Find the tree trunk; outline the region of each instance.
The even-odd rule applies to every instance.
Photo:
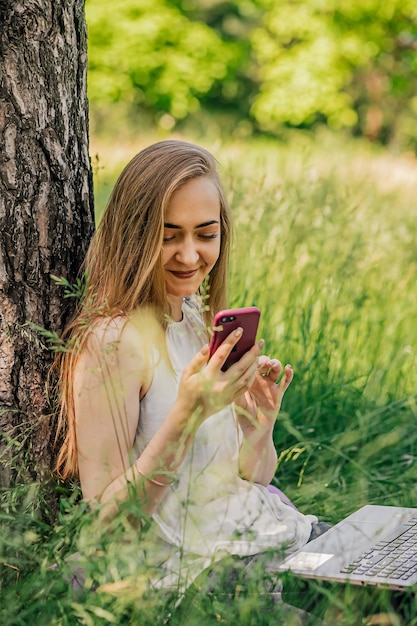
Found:
[[[70,312],[71,300],[64,298],[63,289],[54,282],[50,275],[66,277],[71,283],[75,281],[93,230],[92,176],[88,151],[88,113],[86,92],[87,54],[84,0],[0,0],[0,304],[0,427],[2,435],[0,454],[0,486],[9,485],[20,479],[40,480],[51,465],[51,443],[54,437],[51,409],[47,399],[46,382],[53,354],[45,348],[45,339],[26,322],[32,322],[51,331],[61,332]]]

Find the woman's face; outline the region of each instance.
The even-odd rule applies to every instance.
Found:
[[[181,306],[183,298],[196,293],[203,280],[209,273],[215,264],[220,254],[221,235],[220,226],[220,201],[218,191],[213,181],[206,177],[198,177],[187,182],[173,194],[167,208],[164,219],[164,240],[162,254],[162,259],[165,275],[165,283],[170,302],[174,309],[172,313],[177,314],[181,320]]]

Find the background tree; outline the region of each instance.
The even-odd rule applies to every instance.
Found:
[[[106,1],[99,2],[92,0],[87,5],[89,28],[90,97],[93,104],[113,104],[121,101],[153,112],[157,121],[164,114],[172,116],[174,121],[185,117],[199,107],[199,99],[209,92],[215,82],[226,78],[229,66],[233,67],[235,50],[224,42],[214,30],[201,21],[189,19],[180,8],[161,0],[130,0],[117,4]]]
[[[40,478],[50,463],[50,442],[54,437],[45,387],[51,355],[45,348],[44,339],[26,322],[31,322],[54,332],[61,332],[72,302],[64,298],[63,289],[52,280],[51,275],[66,277],[70,283],[75,281],[93,226],[92,180],[88,150],[88,122],[86,92],[86,33],[83,0],[0,0],[0,150],[0,423],[2,435],[0,483],[4,486],[16,479],[23,467],[29,469],[32,479]],[[17,462],[11,449],[12,442],[20,444]]]
[[[253,51],[259,70],[260,89],[253,99],[252,114],[263,129],[275,131],[283,124],[295,126],[313,126],[318,122],[327,124],[332,128],[352,128],[353,132],[386,143],[399,139],[404,146],[410,138],[417,146],[416,115],[417,23],[416,4],[411,0],[387,0],[382,3],[378,0],[311,0],[307,2],[292,2],[288,0],[259,0],[264,7],[262,22],[252,36]]]
[[[90,94],[96,115],[104,111],[104,123],[120,102],[135,114],[129,120],[131,127],[139,117],[138,112],[149,114],[154,122],[168,128],[204,109],[218,118],[225,111],[233,115],[232,122],[219,128],[221,132],[240,128],[278,134],[286,127],[313,128],[323,124],[333,129],[344,129],[382,143],[395,143],[402,148],[417,148],[417,102],[415,96],[417,85],[417,15],[414,0],[311,0],[304,2],[284,0],[127,0],[116,5],[109,0],[86,0],[90,39]]]

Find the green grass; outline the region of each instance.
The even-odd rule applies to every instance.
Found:
[[[395,157],[360,144],[326,136],[311,139],[296,135],[285,144],[266,140],[242,144],[206,144],[219,158],[233,211],[236,230],[230,285],[231,305],[238,306],[256,304],[262,311],[261,335],[265,338],[267,353],[293,365],[295,376],[276,427],[275,438],[280,460],[275,480],[305,513],[313,513],[333,523],[365,503],[417,506],[417,375],[416,360],[417,260],[415,206],[417,166],[406,157]],[[146,591],[146,569],[135,561],[145,539],[132,532],[123,516],[111,537],[98,535],[94,520],[72,490],[63,494],[57,522],[48,517],[40,486],[21,486],[3,492],[0,512],[1,580],[0,620],[2,624],[207,624],[291,624],[278,607],[272,612],[255,593],[236,592],[233,602],[225,603],[200,594],[186,615],[173,606],[174,598]],[[320,600],[333,624],[358,625],[369,612],[388,612],[396,615],[396,624],[417,624],[415,601],[410,594],[396,598],[380,592],[312,586],[309,593]],[[60,571],[47,569],[52,562],[64,563],[64,557],[79,549],[87,558],[87,574],[104,585],[108,577],[115,584],[76,596],[63,580]],[[114,159],[104,149],[96,165],[97,214],[101,213],[116,173],[141,146],[129,146]]]
[[[416,170],[406,169],[400,185],[395,179],[396,160],[385,162],[380,155],[359,151],[340,156],[341,146],[329,145],[329,154],[303,146],[297,150],[275,148],[276,159],[265,181],[259,173],[238,178],[232,168],[227,174],[234,181],[232,201],[237,231],[231,285],[232,305],[257,304],[263,313],[262,334],[266,340],[266,350],[294,366],[295,380],[285,399],[284,412],[276,427],[277,449],[304,448],[295,461],[281,464],[276,477],[305,508],[333,521],[365,502],[411,505],[416,502],[416,431],[413,427],[416,411],[415,393],[417,389],[415,316],[417,295],[417,272],[412,184],[416,182]],[[264,162],[274,157],[273,147]]]

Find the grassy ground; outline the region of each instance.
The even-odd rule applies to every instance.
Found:
[[[417,165],[409,157],[397,157],[330,136],[304,137],[295,135],[289,142],[255,141],[250,143],[202,142],[218,156],[234,215],[236,230],[230,285],[231,305],[258,305],[262,312],[261,334],[266,340],[266,352],[294,365],[295,377],[276,428],[276,443],[280,456],[275,483],[285,490],[301,510],[333,523],[365,503],[417,506],[416,352],[417,261],[415,207]],[[135,571],[135,541],[140,551],[140,540],[122,520],[111,538],[84,539],[91,517],[82,504],[76,504],[76,491],[64,491],[59,519],[52,528],[43,514],[42,490],[35,486],[23,486],[2,494],[1,523],[2,583],[0,620],[2,624],[206,624],[291,624],[291,618],[264,604],[257,594],[236,594],[232,603],[212,601],[201,595],[187,615],[179,615],[170,598],[143,592],[147,573]],[[357,625],[370,613],[391,614],[392,624],[417,624],[414,598],[343,588],[311,588],[314,597],[320,597],[331,624]],[[139,148],[156,139],[148,137],[114,151],[114,147],[92,140],[98,218],[117,172]],[[101,581],[109,576],[115,583],[101,586],[98,593],[72,594],[59,573],[48,569],[48,565],[81,548],[86,554],[101,558],[91,558],[88,571]]]

